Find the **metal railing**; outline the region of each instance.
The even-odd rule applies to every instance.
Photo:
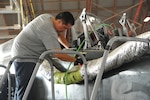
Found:
[[[51,67],[51,79],[52,85],[51,83],[52,91],[52,100],[55,100],[54,85],[54,74],[53,69],[54,71],[52,64],[53,66],[53,62],[49,59],[47,57],[51,54],[57,53],[68,54],[75,54],[79,56],[80,56],[83,61],[83,64],[85,68],[85,74],[84,78],[85,86],[85,100],[89,100],[89,96],[88,83],[87,68],[87,62],[84,56],[80,53],[76,51],[61,51],[57,50],[59,51],[46,51],[42,53],[38,60],[38,62],[37,62],[33,72],[30,79],[24,94],[22,100],[27,100],[27,98],[33,83],[36,76],[38,70],[40,66],[44,60],[44,59],[48,60],[49,63]],[[8,65],[4,74],[1,80],[0,84],[0,88],[2,87],[3,83],[6,78],[7,74],[8,73],[11,66],[14,60],[18,58],[21,59],[35,59],[35,57],[23,57],[15,56],[17,57],[13,57],[8,64]]]

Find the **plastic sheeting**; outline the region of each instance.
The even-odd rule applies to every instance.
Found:
[[[149,43],[142,42],[136,41],[129,41],[125,43],[115,49],[109,53],[108,57],[106,61],[105,68],[105,72],[108,71],[109,71],[118,67],[124,64],[125,63],[130,62],[146,53],[147,51],[148,53],[149,47]],[[89,77],[91,78],[95,77],[98,73],[101,66],[102,60],[102,56],[101,58],[93,60],[87,62],[87,68]],[[137,38],[141,38],[150,40],[150,31],[148,32],[146,32],[138,36],[137,37]],[[80,71],[82,76],[84,76],[84,67],[81,67]]]
[[[125,63],[130,62],[139,57],[148,52],[149,48],[149,43],[142,42],[136,41],[128,41],[126,42],[109,53],[105,66],[105,70],[104,71],[106,72],[116,68],[119,67]],[[87,64],[87,70],[88,72],[89,80],[92,80],[98,73],[101,66],[102,60],[103,58],[102,57],[100,58],[88,61]],[[141,38],[150,40],[150,31],[148,32],[146,32],[137,36],[137,38]],[[42,68],[41,68],[42,70],[40,71],[46,71],[47,73],[46,77],[50,78],[50,72],[46,69],[50,69],[50,67],[45,63],[44,67],[45,66],[46,70]],[[83,65],[80,70],[81,75],[84,76],[84,69]]]

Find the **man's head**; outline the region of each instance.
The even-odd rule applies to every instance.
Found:
[[[68,24],[74,25],[74,19],[73,15],[69,12],[60,12],[60,13],[56,15],[55,19],[58,20],[59,20],[59,19],[63,21],[63,24],[67,25]]]
[[[58,32],[63,32],[67,29],[71,28],[72,25],[74,25],[74,20],[75,22],[73,15],[69,12],[60,12],[60,13],[56,15],[55,20],[55,24],[54,22],[55,27]]]

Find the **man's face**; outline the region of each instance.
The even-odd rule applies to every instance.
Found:
[[[57,20],[57,22],[56,27],[55,27],[57,32],[64,32],[66,30],[71,28],[73,26],[71,24],[67,24],[67,25],[62,22],[64,21],[60,20]]]

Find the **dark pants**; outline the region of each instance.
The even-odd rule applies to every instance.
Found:
[[[35,63],[27,62],[14,62],[15,72],[16,86],[15,91],[14,100],[22,100],[23,96],[29,81],[33,71],[36,64]],[[28,96],[28,99],[26,100],[33,100],[33,96],[31,92],[31,90]]]

